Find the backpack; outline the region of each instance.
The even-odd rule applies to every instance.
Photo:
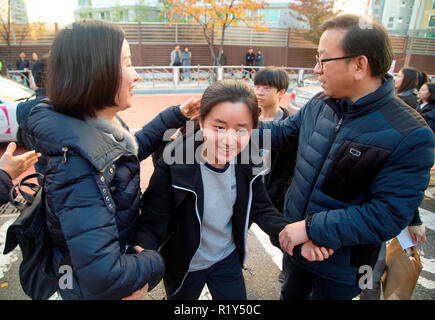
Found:
[[[58,278],[52,267],[53,243],[50,237],[46,222],[44,188],[35,183],[27,182],[33,178],[40,178],[43,182],[44,176],[38,172],[27,176],[22,179],[11,189],[10,196],[11,203],[21,212],[13,224],[9,226],[6,236],[5,246],[3,254],[8,254],[19,245],[23,258],[19,268],[19,272],[20,282],[24,292],[31,298],[35,300],[46,300],[58,290]],[[24,198],[24,203],[17,202],[15,199],[17,194],[16,188]],[[29,188],[36,193],[31,194],[22,190],[23,185]]]

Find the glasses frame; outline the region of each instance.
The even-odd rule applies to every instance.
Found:
[[[316,65],[319,65],[321,70],[323,70],[323,63],[325,62],[339,60],[344,59],[348,59],[358,57],[359,55],[344,56],[340,57],[332,58],[321,59],[317,56],[319,55],[315,55],[316,61]]]

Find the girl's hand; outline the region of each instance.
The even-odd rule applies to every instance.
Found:
[[[301,255],[306,259],[311,262],[316,261],[323,261],[324,259],[328,259],[330,255],[334,254],[334,250],[330,249],[326,249],[325,247],[319,247],[315,245],[312,241],[308,241],[303,244],[301,250]]]
[[[427,241],[426,235],[425,228],[424,224],[416,226],[408,226],[408,230],[412,239],[415,244],[420,241],[424,241],[423,242]]]
[[[134,292],[129,296],[125,298],[121,299],[124,300],[142,300],[144,299],[146,294],[148,291],[149,284],[147,283],[143,288],[138,290]]]
[[[198,98],[191,97],[191,98],[179,106],[181,111],[186,117],[191,118],[199,114],[199,107],[201,99],[200,97]]]

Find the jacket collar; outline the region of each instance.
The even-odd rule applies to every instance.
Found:
[[[68,116],[54,111],[52,106],[45,103],[40,103],[32,109],[29,118],[29,131],[35,138],[36,146],[46,155],[63,155],[65,147],[74,154],[78,154],[88,160],[98,171],[102,171],[115,160],[123,156],[135,156],[110,137],[79,119]]]
[[[360,117],[370,113],[381,108],[395,97],[394,84],[394,80],[392,76],[387,73],[384,79],[383,79],[382,84],[377,90],[359,99],[355,102],[353,102],[349,99],[345,98],[339,99],[334,99],[324,95],[318,97],[323,100],[341,117],[345,114],[346,119]]]

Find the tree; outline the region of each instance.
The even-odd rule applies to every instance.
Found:
[[[21,1],[7,0],[6,2],[5,0],[1,2],[3,7],[0,10],[0,36],[2,40],[6,43],[7,47],[7,55],[6,60],[3,56],[3,58],[7,63],[6,68],[8,69],[10,65],[11,61],[11,47],[12,43],[17,44],[21,47],[22,42],[28,34],[30,30],[29,25],[27,22],[27,16],[22,14],[24,10],[24,3]]]
[[[163,0],[164,6],[164,10],[163,14],[167,17],[170,23],[181,22],[189,22],[199,24],[202,28],[204,36],[209,46],[209,49],[212,56],[214,65],[219,64],[225,36],[226,29],[230,26],[244,25],[252,27],[259,31],[268,31],[264,26],[263,16],[257,14],[260,9],[264,9],[267,5],[264,1],[242,0],[205,0],[201,1],[195,0],[186,0],[182,1],[176,0]],[[217,55],[214,50],[214,34],[220,35],[220,43]]]
[[[325,21],[339,13],[340,12],[333,12],[334,0],[299,0],[289,4],[289,8],[299,14],[295,16],[291,13],[297,20],[307,23],[310,29],[302,33],[300,32],[306,40],[308,40],[318,44],[320,38],[322,33],[320,29],[321,24]]]

